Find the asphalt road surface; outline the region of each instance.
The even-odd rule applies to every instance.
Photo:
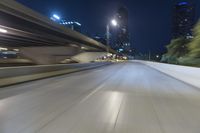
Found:
[[[173,78],[142,64],[134,62],[128,62],[126,63],[121,63],[100,68],[61,76],[16,85],[0,89],[0,133],[200,133],[200,89],[193,87]]]

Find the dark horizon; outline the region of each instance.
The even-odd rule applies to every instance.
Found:
[[[32,1],[26,0],[16,0],[19,2],[44,15],[48,17],[55,13],[66,19],[70,21],[77,21],[81,23],[83,27],[83,32],[86,32],[93,36],[97,34],[103,37],[106,30],[106,25],[108,21],[112,18],[117,10],[121,5],[125,6],[128,10],[129,14],[129,23],[130,39],[132,47],[133,48],[142,53],[146,53],[150,51],[155,54],[159,54],[165,51],[165,45],[169,44],[171,39],[172,25],[172,13],[174,4],[174,0],[165,1],[155,0],[151,1],[145,0],[127,0],[123,2],[119,0],[108,0],[110,1],[104,0],[98,1],[86,0],[88,1],[76,0],[77,1],[69,0],[68,1],[62,0],[57,1],[51,0],[52,1],[44,0],[43,1],[37,0]],[[199,12],[200,1],[196,0],[196,16],[195,21],[197,21],[200,15]]]

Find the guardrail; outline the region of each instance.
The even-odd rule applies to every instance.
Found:
[[[14,67],[12,67],[0,68],[0,87],[11,85],[28,81],[30,81],[44,78],[61,75],[74,72],[91,69],[110,64],[111,63],[105,62],[107,63],[91,63],[77,64],[51,65],[30,66]]]

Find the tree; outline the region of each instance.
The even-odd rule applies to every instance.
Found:
[[[188,45],[188,49],[189,51],[187,55],[181,59],[179,60],[182,64],[186,65],[199,66],[200,66],[200,20],[196,25],[193,30],[193,35],[194,35],[191,41]]]
[[[164,55],[163,56],[162,61],[165,62],[176,64],[178,64],[178,59],[181,58],[187,54],[188,52],[187,44],[188,44],[190,40],[183,37],[179,37],[181,38],[173,39],[170,44],[166,46],[167,50],[167,53]]]
[[[194,31],[194,38],[193,38],[191,43],[189,45],[189,56],[193,58],[200,58],[200,20],[195,27],[193,31]]]

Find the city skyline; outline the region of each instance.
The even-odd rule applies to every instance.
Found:
[[[155,0],[150,2],[146,0],[138,1],[140,0],[129,1],[127,0],[123,2],[119,1],[92,1],[88,0],[83,2],[84,1],[70,1],[66,2],[62,0],[58,1],[40,1],[36,0],[34,1],[22,0],[18,0],[18,1],[34,10],[39,12],[46,16],[56,13],[70,20],[74,20],[80,22],[83,26],[84,31],[92,35],[96,35],[97,34],[102,36],[105,32],[106,28],[106,25],[121,4],[126,6],[130,15],[129,25],[131,42],[133,48],[140,52],[145,53],[151,51],[154,53],[158,51],[161,52],[165,51],[165,45],[169,44],[171,39],[172,25],[172,15],[174,3],[174,0],[164,1]],[[199,18],[198,9],[199,11],[199,1],[196,1],[197,11],[195,22],[197,22],[197,18]]]

